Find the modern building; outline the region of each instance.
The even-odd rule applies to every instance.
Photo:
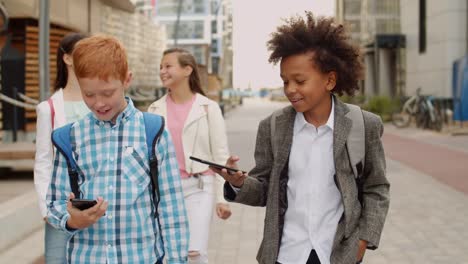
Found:
[[[401,0],[401,25],[402,33],[406,35],[407,44],[406,53],[406,78],[407,82],[405,95],[413,95],[419,86],[422,90],[422,94],[430,94],[436,97],[448,98],[452,98],[452,69],[454,61],[468,54],[468,40],[467,36],[468,26],[468,9],[466,0],[436,1],[438,0]]]
[[[177,46],[189,50],[195,57],[198,63],[207,66],[208,72],[220,76],[223,80],[224,86],[232,86],[232,9],[230,0],[158,0],[156,3],[156,11],[153,19],[166,27],[168,46],[172,47]]]
[[[404,63],[404,57],[405,37],[401,34],[400,21],[400,0],[337,0],[336,5],[336,14],[338,21],[343,22],[347,25],[353,39],[357,43],[363,48],[364,60],[366,66],[365,79],[363,83],[363,91],[366,96],[382,95],[393,96],[400,95],[405,86]]]
[[[219,43],[219,48],[216,53],[212,51],[212,55],[214,58],[218,58],[219,67],[213,67],[213,73],[216,73],[222,80],[222,86],[225,88],[229,88],[233,87],[233,9],[231,1],[223,1],[222,21],[217,20],[218,27],[217,34],[213,39],[221,39],[221,43]]]
[[[159,75],[159,68],[161,55],[166,46],[166,37],[165,28],[154,24],[152,20],[136,12],[136,5],[131,0],[95,0],[91,1],[62,0],[58,1],[49,1],[50,34],[49,45],[49,68],[50,86],[54,84],[55,74],[55,62],[56,52],[60,41],[68,32],[103,33],[115,36],[123,43],[127,50],[129,65],[133,73],[133,79],[129,94],[135,101],[139,99],[148,101],[155,100],[154,91],[161,86]],[[2,54],[0,92],[11,98],[17,98],[20,93],[34,100],[44,100],[40,98],[39,69],[39,7],[40,0],[4,0],[3,2],[10,16],[10,32],[7,44]],[[35,132],[36,120],[36,114],[34,107],[27,109],[20,107],[15,108],[13,104],[0,102],[0,138],[4,141],[10,141],[18,135],[18,141],[27,138]]]

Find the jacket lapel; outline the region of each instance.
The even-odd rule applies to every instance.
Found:
[[[352,125],[352,121],[348,118],[344,116],[349,110],[346,105],[334,97],[335,109],[334,129],[333,136],[333,153],[335,164],[341,154],[345,149],[345,145]]]
[[[167,105],[166,103],[167,95],[165,95],[162,97],[154,103],[152,104],[148,110],[148,112],[156,113],[159,115],[160,115],[166,119],[166,123],[167,121]]]
[[[349,174],[346,172],[350,165],[348,159],[346,159],[347,155],[346,148],[346,142],[352,126],[352,120],[344,115],[349,112],[349,108],[343,103],[334,97],[335,107],[334,137],[333,150],[336,173],[335,175],[338,187],[341,194],[343,203],[344,215],[351,215],[351,211],[353,208],[354,201],[350,195],[346,195],[349,191],[351,187],[350,184],[355,184],[354,179],[348,178]],[[334,248],[341,240],[343,235],[347,238],[351,232],[348,222],[350,217],[345,217],[345,221],[340,221],[338,225],[337,232],[335,235]]]
[[[274,138],[272,139],[277,147],[277,158],[280,171],[283,169],[288,160],[292,144],[294,127],[295,116],[296,112],[292,106],[288,106],[290,107],[285,108],[281,114],[276,117],[276,128]]]
[[[208,105],[208,103],[205,99],[205,98],[201,96],[198,93],[194,96],[196,96],[195,100],[191,109],[190,110],[184,125],[184,130],[193,123],[199,119],[207,114],[204,109],[205,105]]]

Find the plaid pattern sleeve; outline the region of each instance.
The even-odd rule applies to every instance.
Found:
[[[165,129],[156,147],[156,151],[159,163],[159,179],[160,201],[158,210],[160,219],[161,229],[166,254],[167,264],[187,263],[189,234],[188,221],[186,214],[181,182],[175,151],[169,132]]]
[[[76,232],[75,230],[70,230],[66,228],[66,223],[70,216],[67,210],[67,203],[68,197],[71,191],[68,173],[66,160],[60,152],[56,150],[54,162],[54,167],[50,185],[49,186],[46,200],[48,209],[47,219],[50,224],[56,228],[63,230],[68,233],[72,234]]]

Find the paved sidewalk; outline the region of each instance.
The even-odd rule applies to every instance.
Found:
[[[468,196],[438,181],[430,176],[410,168],[396,161],[388,160],[387,165],[388,171],[387,175],[391,183],[391,200],[389,214],[386,222],[379,249],[375,252],[367,251],[366,263],[378,264],[405,263],[418,264],[422,263],[431,264],[449,263],[454,264],[468,264],[468,257],[465,252],[468,247]]]
[[[464,141],[453,143],[453,139],[429,135],[425,132],[408,130],[391,133],[392,128],[387,128],[384,140],[387,153],[387,174],[391,184],[391,198],[390,209],[381,241],[380,248],[376,251],[367,251],[364,263],[381,264],[407,263],[412,264],[446,264],[468,264],[468,256],[465,251],[468,247],[468,195],[455,189],[430,173],[454,158],[447,156],[448,151],[458,157],[457,153],[466,153],[458,146],[463,146]],[[263,233],[264,208],[255,208],[232,203],[233,215],[226,222],[213,217],[213,225],[209,244],[210,264],[256,264],[255,258]],[[244,100],[245,105],[228,112],[226,117],[231,153],[241,156],[240,167],[246,171],[253,167],[253,151],[258,122],[283,104],[273,104],[258,100]],[[409,163],[416,156],[429,157],[432,153],[437,154],[430,159],[426,158],[422,163],[434,167],[428,172],[424,172],[410,163],[406,164],[394,160],[402,159],[402,154]],[[468,178],[467,170],[460,170],[455,176],[460,179]],[[414,144],[422,148],[410,155],[410,151],[417,150]],[[43,247],[42,242],[38,240],[36,247]],[[2,259],[0,255],[0,263],[4,263]]]
[[[391,205],[379,249],[375,251],[370,251],[366,253],[365,263],[380,264],[408,263],[415,264],[425,263],[429,264],[436,263],[464,264],[468,263],[468,257],[465,252],[468,247],[468,196],[437,180],[433,177],[394,160],[388,159],[387,164],[388,177],[391,183]],[[233,216],[227,221],[221,221],[215,218],[213,231],[210,238],[210,261],[215,264],[234,263],[257,263],[254,257],[261,241],[263,226],[264,208],[255,208],[233,204]],[[272,107],[263,103],[255,103],[247,101],[245,106],[227,116],[227,122],[231,152],[237,154],[243,159],[240,163],[242,169],[249,170],[253,165],[253,141],[255,143],[256,127],[260,118],[267,116]],[[387,134],[404,139],[414,139],[401,146],[402,150],[394,156],[396,158],[413,147],[412,142],[439,148],[445,151],[449,150],[461,153],[460,146],[467,142],[460,137],[449,139],[447,135],[430,135],[425,131],[412,131],[412,134],[405,130],[406,136],[395,132]],[[427,161],[434,167],[438,167],[448,160],[444,158],[445,152],[440,154],[439,162]],[[385,138],[385,151],[390,151],[394,142]],[[423,151],[416,154],[424,157],[427,153]],[[459,177],[465,172],[459,171]],[[392,131],[386,127],[386,132]]]

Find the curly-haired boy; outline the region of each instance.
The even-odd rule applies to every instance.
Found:
[[[256,142],[255,159],[256,166],[247,175],[240,172],[233,174],[217,170],[226,180],[225,189],[225,199],[253,206],[266,206],[264,236],[257,258],[260,263],[268,264],[315,263],[352,264],[361,262],[366,249],[374,249],[378,246],[389,205],[389,183],[386,178],[384,153],[381,140],[383,128],[380,118],[374,114],[358,109],[358,116],[361,116],[363,136],[362,144],[364,157],[359,163],[352,164],[353,149],[348,146],[348,138],[353,128],[359,128],[359,123],[347,116],[353,106],[342,103],[335,95],[353,95],[359,89],[358,83],[362,76],[363,68],[359,48],[352,45],[344,27],[330,18],[315,18],[310,12],[306,12],[306,17],[292,17],[274,32],[267,45],[271,53],[269,62],[280,63],[281,77],[284,83],[284,93],[292,105],[265,119],[260,123]],[[227,166],[234,167],[240,158],[233,156],[227,160]]]

